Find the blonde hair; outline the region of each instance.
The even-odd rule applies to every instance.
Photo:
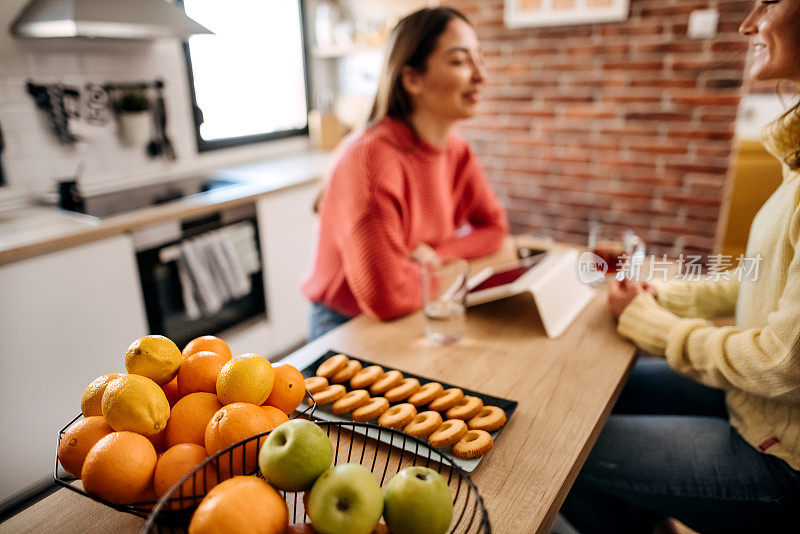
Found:
[[[788,165],[792,170],[796,170],[800,169],[800,140],[796,147],[794,152],[786,156],[785,160]],[[800,102],[799,102],[788,110],[781,118],[784,119],[788,118],[792,114],[796,115],[800,115]]]

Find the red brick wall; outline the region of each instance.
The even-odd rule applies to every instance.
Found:
[[[465,12],[477,27],[489,76],[482,113],[459,128],[473,142],[490,179],[507,208],[513,231],[545,234],[566,242],[585,243],[590,224],[595,221],[636,229],[655,253],[708,253],[713,247],[731,153],[735,119],[740,98],[747,43],[736,30],[751,6],[751,0],[631,0],[630,18],[625,22],[561,27],[509,29],[503,25],[503,0],[451,0],[446,3]],[[695,41],[686,35],[689,12],[714,6],[721,13],[717,37]]]

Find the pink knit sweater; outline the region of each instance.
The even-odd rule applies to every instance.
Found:
[[[450,135],[444,148],[438,149],[418,139],[403,122],[388,117],[362,133],[344,148],[331,176],[320,206],[320,232],[314,265],[301,287],[305,296],[349,316],[356,316],[363,312],[383,320],[405,315],[422,307],[418,266],[410,259],[411,252],[422,243],[430,245],[444,260],[458,258],[470,259],[490,254],[498,249],[508,231],[508,223],[504,209],[493,193],[474,155],[465,140],[454,134]],[[470,226],[469,231],[458,230],[466,225]]]

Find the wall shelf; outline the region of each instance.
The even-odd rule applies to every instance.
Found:
[[[314,58],[323,59],[330,59],[339,58],[359,53],[380,51],[380,46],[354,43],[342,45],[316,46],[312,49],[312,54]]]

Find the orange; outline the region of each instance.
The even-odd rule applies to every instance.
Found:
[[[199,505],[193,516],[188,529],[189,534],[206,534],[223,532],[227,534],[283,534],[288,525],[288,510],[284,498],[264,480],[253,476],[237,476],[221,483],[212,489]]]
[[[185,357],[184,358],[177,376],[178,382],[178,388],[181,395],[185,395],[196,392],[206,392],[216,394],[216,384],[218,376],[221,370],[230,358],[210,351],[200,351]]]
[[[103,395],[101,406],[103,415],[110,426],[117,431],[132,431],[148,436],[155,435],[165,428],[170,412],[170,407],[163,389],[151,379],[136,374],[122,375],[108,384]]]
[[[205,432],[209,422],[214,414],[223,407],[214,394],[202,392],[197,392],[188,395],[180,399],[172,409],[171,414],[166,426],[165,444],[168,448],[181,443],[193,443],[204,447],[205,441]]]
[[[59,443],[57,456],[61,464],[68,473],[77,478],[81,477],[81,470],[87,455],[94,444],[113,431],[102,416],[91,416],[75,423],[66,432]]]
[[[247,438],[267,432],[273,428],[274,416],[270,416],[262,407],[247,403],[233,403],[223,407],[213,415],[206,428],[204,443],[209,456]],[[231,474],[237,474],[250,473],[256,469],[258,452],[265,438],[261,438],[248,443],[220,456],[218,462],[222,478],[227,478]]]
[[[87,386],[82,396],[81,403],[81,410],[84,417],[97,416],[102,416],[101,402],[103,394],[108,384],[113,380],[124,375],[116,373],[110,373],[98,377]]]
[[[158,498],[152,480],[141,494],[137,496],[133,502],[140,504],[136,504],[135,509],[152,510],[157,502]]]
[[[229,360],[220,371],[216,385],[216,393],[222,403],[227,404],[238,402],[245,402],[260,405],[264,403],[271,392],[274,380],[274,372],[270,363],[266,358],[257,354],[247,353]]]
[[[279,408],[287,414],[291,413],[301,404],[305,394],[305,382],[302,373],[294,367],[285,363],[284,365],[273,367],[274,375],[274,381],[272,391],[264,404]]]
[[[197,352],[204,351],[210,351],[219,354],[227,359],[231,359],[232,355],[231,351],[227,344],[221,339],[214,336],[209,335],[196,338],[190,341],[184,348],[182,353],[184,358]]]
[[[265,405],[261,407],[267,414],[270,419],[270,424],[272,428],[274,428],[285,422],[289,421],[288,415],[283,411],[273,406]]]
[[[125,504],[136,502],[145,492],[152,481],[157,459],[156,451],[150,441],[144,436],[131,432],[124,431],[110,433],[98,441],[87,454],[81,473],[82,482],[85,490],[115,504]]]
[[[166,384],[160,386],[165,394],[169,403],[170,407],[174,406],[174,405],[182,396],[179,391],[178,386],[178,378],[176,374],[176,377]]]
[[[125,355],[125,365],[128,373],[148,377],[159,385],[169,383],[176,375],[181,364],[182,358],[181,352],[172,340],[164,336],[158,335],[147,335],[136,340],[130,345]]]
[[[178,482],[186,475],[207,458],[205,447],[192,443],[185,443],[171,447],[159,457],[154,474],[154,485],[156,494],[159,498],[163,496]],[[214,463],[210,462],[203,470],[199,470],[190,478],[171,494],[171,499],[176,499],[168,505],[170,509],[180,509],[197,504],[201,500],[191,498],[204,495],[217,484],[216,469]]]

